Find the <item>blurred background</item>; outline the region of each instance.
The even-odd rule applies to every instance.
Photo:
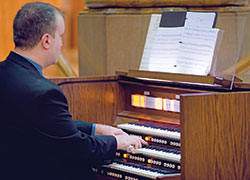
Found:
[[[160,14],[165,10],[200,10],[205,11],[210,10],[219,12],[219,16],[217,24],[219,28],[228,32],[224,33],[225,47],[221,48],[225,52],[222,57],[226,60],[229,56],[235,64],[235,58],[228,52],[232,52],[238,48],[233,48],[236,43],[237,46],[238,39],[233,43],[231,42],[232,36],[237,35],[240,30],[238,19],[243,16],[246,18],[246,23],[242,23],[244,26],[242,35],[243,39],[243,44],[239,43],[241,50],[238,66],[236,70],[236,74],[250,74],[250,35],[249,31],[250,27],[250,9],[249,0],[209,0],[205,1],[199,0],[195,0],[191,1],[187,0],[174,1],[170,0],[158,0],[160,1],[149,0],[84,0],[56,0],[0,0],[0,61],[3,61],[14,48],[12,27],[14,18],[17,12],[25,3],[37,1],[47,2],[61,9],[65,15],[65,23],[66,27],[63,39],[62,56],[60,56],[58,63],[43,70],[44,76],[48,78],[58,77],[73,76],[114,75],[116,70],[125,71],[132,69],[139,69],[139,66],[144,47],[145,38],[147,33],[147,28],[151,14]],[[206,4],[217,3],[222,2],[222,6],[206,7]],[[168,3],[172,3],[179,6],[171,7]],[[191,8],[195,3],[201,7]],[[109,8],[113,4],[120,8]],[[177,4],[181,2],[185,3],[182,7]],[[164,7],[158,7],[158,6],[161,1]],[[246,2],[243,4],[238,6],[238,2]],[[234,66],[228,68],[233,72]],[[202,6],[197,2],[204,2]],[[78,25],[81,30],[78,34]],[[135,8],[137,3],[140,8]],[[230,5],[233,1],[236,5]],[[80,46],[81,51],[77,52]],[[96,9],[92,7],[100,7]]]
[[[77,17],[80,11],[85,8],[84,4],[84,0],[38,0],[44,2],[47,2],[57,7],[62,10],[65,15],[65,23],[66,27],[65,32],[63,39],[63,43],[62,53],[64,57],[68,62],[72,68],[74,72],[78,75],[78,42],[77,21]],[[17,12],[25,3],[37,1],[37,0],[1,0],[0,5],[0,46],[0,61],[3,61],[8,55],[10,51],[14,49],[13,36],[13,32],[12,27],[14,18]],[[57,66],[53,65],[43,70],[43,72],[46,77],[60,77],[64,76]]]

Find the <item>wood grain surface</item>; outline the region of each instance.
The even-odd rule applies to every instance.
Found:
[[[250,93],[242,92],[240,93],[214,94],[208,95],[181,96],[181,155],[182,179],[189,180],[213,180],[217,179],[222,180],[250,180],[250,119]]]
[[[86,7],[87,6],[91,8],[110,7],[150,7],[169,6],[210,6],[229,5],[243,5],[247,3],[247,0],[191,0],[193,1],[185,0],[177,0],[179,1],[173,0],[157,0],[159,1],[153,0],[85,0]]]
[[[119,86],[118,86],[116,77],[90,77],[88,78],[64,78],[52,79],[52,81],[59,85],[62,89],[68,101],[69,107],[69,111],[71,112],[73,120],[81,120],[96,123],[108,124],[112,124],[115,120],[115,116],[121,109],[123,105],[121,98],[123,94],[119,90]]]

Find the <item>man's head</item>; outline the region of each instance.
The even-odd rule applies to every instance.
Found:
[[[63,15],[61,11],[55,7],[49,4],[40,2],[32,2],[34,3],[29,3],[23,6],[18,12],[14,20],[13,29],[15,48],[24,51],[29,51],[35,48],[39,49],[39,53],[45,57],[43,59],[47,58],[48,62],[44,62],[44,66],[48,66],[48,65],[56,63],[57,57],[60,53],[60,49],[62,45],[62,36],[64,32],[64,24]]]

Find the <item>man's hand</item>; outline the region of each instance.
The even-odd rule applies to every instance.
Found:
[[[148,143],[139,137],[137,136],[121,135],[116,135],[115,138],[116,136],[117,144],[117,149],[123,149],[129,147],[131,144],[135,149],[143,147],[142,146],[142,144],[147,145]]]
[[[117,141],[117,149],[123,149],[129,147],[131,144],[135,149],[143,147],[142,146],[142,144],[148,145],[146,144],[148,143],[139,137],[137,136],[130,136],[126,133],[120,129],[111,126],[99,124],[96,124],[95,135],[111,135],[115,136],[115,137]]]
[[[96,124],[95,131],[95,135],[115,135],[113,136],[120,135],[127,135],[127,133],[126,133],[120,129],[110,126],[106,125],[98,124]]]

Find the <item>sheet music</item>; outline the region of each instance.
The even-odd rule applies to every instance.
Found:
[[[157,15],[151,17],[150,25],[141,63],[140,70],[157,71],[162,72],[179,73],[186,74],[203,75],[207,75],[210,71],[213,59],[214,51],[219,30],[212,28],[216,14],[217,13],[209,13],[187,12],[186,19],[184,27],[162,27],[164,28],[159,27],[161,16]]]
[[[156,31],[158,30],[161,18],[161,14],[152,14],[151,17],[149,26],[147,35],[145,44],[144,49],[140,66],[139,70],[148,70],[149,68],[149,62],[151,51],[152,40],[154,39]]]
[[[179,51],[177,60],[176,69],[176,73],[192,74],[199,75],[207,75],[210,71],[212,63],[217,37],[219,30],[220,29],[215,29],[209,28],[211,29],[191,28],[185,28],[185,30],[182,36],[181,42],[179,47]]]
[[[186,17],[185,25],[183,26],[188,27],[205,28],[212,28],[213,26],[216,15],[216,13],[214,12],[187,12]]]
[[[213,54],[219,29],[212,29],[188,28],[180,27],[178,28],[159,28],[156,33],[153,41],[152,42],[151,52],[150,56],[147,70],[151,71],[155,71],[177,73],[188,74],[203,75],[207,75],[211,69],[211,65],[213,58]]]
[[[183,33],[184,27],[181,27],[177,28],[159,28],[156,33],[155,36],[154,40],[152,42],[151,52],[148,64],[148,68],[147,70],[151,71],[174,72],[175,70],[176,61],[178,56],[179,50],[179,42],[181,39]]]

